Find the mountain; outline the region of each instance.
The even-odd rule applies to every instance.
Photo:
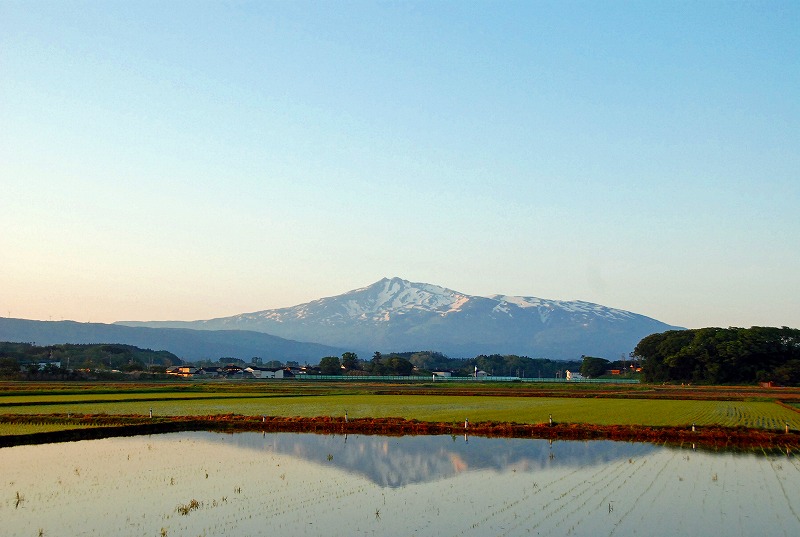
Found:
[[[306,362],[316,364],[321,357],[341,354],[345,350],[314,343],[304,343],[285,339],[264,333],[235,330],[212,331],[166,328],[134,327],[96,323],[80,323],[72,321],[37,321],[18,319],[0,318],[0,341],[23,342],[33,342],[41,346],[69,343],[120,343],[153,350],[166,350],[189,362],[204,359],[216,360],[222,357],[232,357],[247,360],[253,357],[261,357],[264,361],[273,360]]]
[[[245,330],[263,332],[286,338],[315,342],[362,352],[382,351],[436,350],[454,357],[473,357],[480,354],[514,354],[555,359],[574,359],[587,354],[616,360],[620,355],[629,353],[642,338],[650,334],[677,328],[639,314],[581,301],[563,301],[526,297],[495,295],[488,297],[472,296],[435,285],[411,282],[398,278],[385,278],[369,286],[296,306],[199,321],[120,322],[129,326],[188,328],[200,330]]]

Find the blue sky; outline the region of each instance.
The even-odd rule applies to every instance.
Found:
[[[800,3],[788,2],[30,2],[1,0],[0,21],[0,316],[106,322],[117,320],[200,319],[292,305],[362,287],[388,275],[481,295],[497,293],[594,302],[638,312],[681,327],[800,324]]]

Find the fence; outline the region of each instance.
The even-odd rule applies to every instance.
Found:
[[[411,383],[428,382],[514,382],[537,383],[576,383],[615,384],[637,384],[641,382],[637,379],[579,379],[567,380],[563,378],[529,378],[492,376],[478,377],[404,376],[379,376],[337,375],[296,375],[293,379],[303,381],[327,381],[356,382],[362,381],[389,382],[407,382]]]

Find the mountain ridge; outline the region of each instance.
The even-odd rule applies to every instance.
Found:
[[[0,318],[0,341],[23,342],[33,342],[42,346],[68,343],[81,344],[126,344],[145,349],[166,350],[187,361],[206,359],[216,360],[222,357],[231,357],[248,360],[255,356],[266,360],[294,360],[302,362],[316,363],[322,356],[342,354],[344,349],[313,343],[294,341],[264,333],[235,330],[206,331],[181,328],[132,327],[123,325],[96,323],[82,323],[74,321],[40,321],[20,319]]]
[[[656,332],[679,328],[636,313],[583,301],[560,301],[527,296],[492,295],[487,297],[470,295],[437,285],[409,281],[396,277],[382,279],[370,285],[340,294],[293,306],[196,321],[122,321],[115,323],[130,326],[185,328],[200,330],[248,330],[267,333],[288,339],[308,341],[365,352],[376,350],[384,352],[429,349],[457,357],[473,357],[479,354],[514,354],[561,359],[574,359],[582,355],[604,356],[613,359],[631,351],[641,338]]]

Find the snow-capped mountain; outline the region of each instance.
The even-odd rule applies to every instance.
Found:
[[[374,284],[339,295],[295,306],[202,321],[180,322],[119,322],[130,326],[175,327],[205,330],[246,330],[264,332],[285,338],[347,348],[362,353],[422,350],[440,351],[454,357],[473,357],[479,354],[513,354],[560,359],[574,359],[586,354],[616,359],[632,350],[641,338],[649,334],[676,328],[642,315],[581,301],[563,301],[500,295],[486,297],[472,296],[435,285],[411,282],[398,278],[384,278]]]

